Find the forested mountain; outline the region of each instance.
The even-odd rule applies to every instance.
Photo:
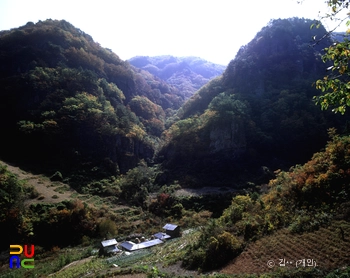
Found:
[[[4,251],[1,270],[19,276],[44,276],[61,273],[62,277],[92,275],[121,275],[141,272],[151,276],[174,277],[174,267],[167,276],[159,273],[157,267],[182,262],[182,266],[202,272],[220,268],[226,264],[239,264],[239,255],[248,269],[245,258],[265,266],[260,272],[271,272],[269,277],[323,277],[332,270],[349,265],[349,257],[343,256],[349,247],[347,236],[350,232],[350,205],[349,201],[350,159],[349,116],[320,111],[312,97],[318,94],[313,82],[323,77],[328,66],[322,60],[322,49],[334,42],[329,36],[319,40],[326,32],[325,28],[310,29],[312,20],[293,18],[273,20],[261,30],[249,44],[243,46],[221,75],[219,69],[196,58],[152,57],[136,57],[129,62],[123,61],[111,51],[102,47],[89,36],[66,21],[48,20],[0,32],[0,122],[2,129],[0,143],[0,229],[3,233],[0,251]],[[104,238],[139,239],[139,234],[154,235],[165,223],[178,223],[183,229],[183,237],[166,243],[153,252],[118,257],[118,268],[109,266],[116,263],[93,253]],[[306,238],[310,256],[316,253],[317,260],[333,259],[317,268],[270,269],[263,259],[292,250],[295,259],[308,258],[297,248],[291,248],[297,240]],[[9,243],[29,242],[35,245],[35,269],[8,269]],[[187,99],[205,78],[212,79]],[[88,258],[76,264],[65,267],[70,261]],[[325,229],[317,233],[319,241],[312,239],[315,231],[321,228]],[[260,247],[272,239],[279,244]],[[333,226],[340,230],[339,239]],[[71,252],[79,253],[73,259]],[[185,85],[179,86],[181,79]]]
[[[327,66],[321,60],[322,49],[332,43],[328,37],[317,43],[312,42],[312,37],[321,38],[326,32],[325,28],[311,29],[312,20],[293,18],[274,20],[262,29],[248,45],[241,47],[236,57],[230,62],[223,75],[205,85],[178,110],[177,116],[181,119],[172,125],[164,134],[166,144],[160,152],[160,160],[165,168],[183,177],[189,185],[220,184],[228,184],[233,181],[247,181],[255,176],[258,182],[262,181],[259,177],[265,177],[267,181],[270,177],[260,166],[279,167],[289,167],[296,163],[301,163],[310,158],[313,153],[323,147],[327,139],[327,128],[335,126],[343,132],[347,118],[322,111],[314,104],[313,97],[318,93],[313,83],[324,75]]]
[[[163,56],[154,56],[156,57],[140,56],[134,57],[128,60],[133,65],[138,68],[145,70],[158,77],[177,88],[181,93],[183,97],[187,99],[193,95],[193,93],[212,79],[217,76],[222,74],[225,69],[225,66],[212,63],[197,57],[176,57],[168,55]]]
[[[130,60],[132,66],[107,49],[103,48],[88,35],[65,21],[49,20],[35,24],[29,23],[19,28],[0,32],[0,84],[1,88],[0,121],[6,133],[2,136],[0,154],[3,158],[45,168],[49,171],[80,172],[94,176],[124,173],[133,168],[142,160],[152,162],[156,153],[158,163],[162,163],[165,173],[161,180],[166,183],[173,179],[168,173],[176,172],[176,179],[186,179],[184,184],[200,186],[203,182],[225,184],[230,183],[233,177],[241,177],[245,172],[250,179],[253,168],[260,169],[261,165],[276,167],[302,162],[323,146],[327,139],[327,128],[334,126],[343,130],[346,120],[330,113],[321,112],[311,99],[317,92],[312,83],[323,75],[326,67],[321,59],[321,50],[330,43],[330,38],[325,38],[316,44],[311,41],[313,37],[321,38],[326,32],[323,27],[310,30],[311,20],[293,18],[273,21],[261,30],[249,44],[242,47],[223,73],[202,87],[189,99],[183,103],[188,94],[185,89],[170,85],[177,77],[198,75],[196,86],[220,73],[221,67],[193,57],[177,58],[170,56],[148,57],[136,57]],[[233,175],[237,171],[240,175]]]
[[[0,156],[11,161],[24,162],[32,167],[38,164],[39,170],[59,170],[65,172],[103,173],[108,174],[123,172],[136,166],[141,159],[151,161],[164,127],[166,114],[178,108],[184,100],[179,90],[147,72],[139,72],[111,51],[102,47],[89,36],[66,21],[47,20],[36,24],[30,22],[19,28],[0,32],[0,120],[3,131],[1,137]]]

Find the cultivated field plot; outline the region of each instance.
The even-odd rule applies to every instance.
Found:
[[[313,233],[296,234],[292,234],[286,229],[280,230],[273,234],[250,244],[242,253],[227,266],[221,270],[221,273],[230,274],[240,274],[244,273],[249,274],[258,274],[282,270],[282,268],[296,269],[297,268],[313,268],[316,262],[316,268],[324,270],[330,270],[350,265],[350,223],[345,221],[335,221],[332,225],[326,228],[321,228]],[[307,266],[307,259],[313,260],[313,266]],[[285,260],[285,266],[280,266],[281,260]],[[340,227],[344,232],[344,241],[342,238]],[[301,260],[305,259],[305,267]]]
[[[137,262],[140,262],[145,257],[152,255],[152,250],[148,249],[144,250],[142,250],[131,252],[133,253],[127,252],[123,252],[122,254],[106,259],[106,263],[109,264],[115,264],[119,266],[120,267],[129,266]]]

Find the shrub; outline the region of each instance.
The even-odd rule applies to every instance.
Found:
[[[98,228],[99,232],[102,237],[107,238],[116,235],[117,227],[114,221],[113,221],[109,219],[104,219],[99,223]]]
[[[231,234],[225,231],[217,236],[217,238],[211,236],[207,251],[206,252],[204,264],[202,265],[202,269],[206,270],[219,268],[224,265],[232,259],[241,252],[242,246],[241,242],[237,238]]]
[[[39,193],[38,192],[34,187],[35,186],[25,186],[24,188],[25,192],[29,197],[30,199],[34,199],[39,197]]]
[[[183,266],[184,266],[190,269],[195,269],[199,268],[206,271],[209,270],[216,269],[224,265],[236,256],[242,251],[242,242],[229,232],[224,231],[216,236],[214,234],[205,240],[202,237],[198,242],[191,245],[183,260]],[[214,226],[211,225],[214,230],[216,230]],[[201,236],[205,235],[205,231]]]
[[[68,265],[71,261],[72,263],[72,256],[69,254],[63,254],[59,256],[59,267],[61,268],[66,265]]]
[[[51,181],[63,181],[63,175],[60,173],[62,172],[56,171],[50,178]]]
[[[324,212],[320,213],[305,214],[305,212],[300,210],[300,214],[296,216],[293,222],[289,225],[288,229],[293,233],[297,233],[310,232],[318,229],[323,225],[328,224],[333,215],[325,213]]]
[[[154,177],[154,169],[147,167],[146,165],[140,164],[140,165],[130,170],[122,177],[120,181],[121,197],[124,199],[130,201],[134,205],[144,206],[149,192],[153,191],[154,187],[153,181]]]
[[[193,269],[197,268],[200,266],[202,266],[205,260],[206,256],[205,250],[202,248],[192,249],[191,247],[191,251],[187,253],[187,254],[184,258],[182,263],[186,268]]]
[[[329,278],[348,277],[350,276],[350,267],[343,267],[345,268],[337,269],[334,271],[333,271],[326,276],[326,278]]]

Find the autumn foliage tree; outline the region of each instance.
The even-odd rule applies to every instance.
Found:
[[[337,40],[332,44],[325,48],[325,53],[322,58],[325,63],[331,63],[327,69],[329,73],[321,79],[317,80],[315,87],[321,91],[321,95],[315,97],[316,103],[320,105],[323,110],[331,108],[333,112],[338,113],[345,114],[346,110],[350,105],[350,70],[349,66],[350,58],[350,42],[348,38],[350,30],[349,28],[343,35],[341,40]],[[346,26],[350,26],[349,13],[348,13],[350,1],[346,0],[330,0],[325,2],[331,11],[322,18],[341,21],[337,26],[339,27],[344,21]],[[329,31],[328,35],[335,31],[336,29]],[[340,15],[346,13],[343,17]]]
[[[149,100],[147,97],[141,96],[135,96],[129,103],[131,110],[139,117],[141,121],[145,126],[148,133],[153,135],[160,136],[164,129],[165,114],[161,106],[158,105]]]
[[[184,266],[191,268],[216,268],[225,263],[228,258],[233,258],[243,251],[241,247],[266,235],[270,234],[279,229],[286,228],[292,233],[300,233],[311,232],[327,226],[335,219],[350,220],[350,203],[348,197],[350,193],[350,136],[339,136],[334,129],[329,129],[330,140],[323,151],[315,153],[309,161],[302,165],[296,165],[288,171],[277,170],[275,178],[271,179],[268,185],[268,191],[264,194],[254,194],[238,195],[233,198],[231,204],[226,208],[218,219],[213,220],[201,229],[199,238],[188,247],[184,258]],[[227,256],[222,259],[223,253]]]
[[[103,48],[88,35],[68,22],[48,19],[35,24],[30,22],[18,28],[0,32],[0,98],[0,120],[3,131],[0,152],[2,159],[20,163],[50,175],[58,170],[63,173],[64,177],[78,180],[79,186],[88,179],[99,178],[126,172],[137,165],[140,160],[150,161],[159,142],[159,137],[164,129],[165,114],[163,109],[173,110],[179,107],[183,100],[178,90],[150,74],[136,69],[127,62],[122,60],[109,49]],[[146,116],[144,112],[152,113]]]

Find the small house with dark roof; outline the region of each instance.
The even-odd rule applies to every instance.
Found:
[[[113,255],[116,253],[120,252],[121,250],[117,248],[118,242],[114,239],[108,239],[110,240],[105,240],[101,242],[100,251],[99,250],[100,255]]]
[[[180,237],[180,227],[178,225],[172,224],[167,224],[162,228],[164,229],[166,234],[170,236],[171,238]]]

